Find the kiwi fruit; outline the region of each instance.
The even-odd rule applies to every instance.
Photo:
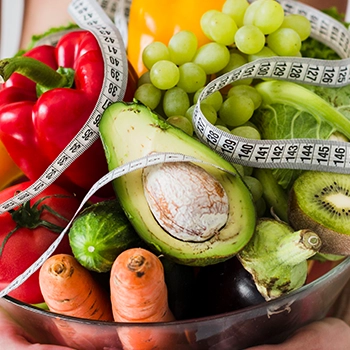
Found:
[[[312,171],[306,171],[296,179],[289,194],[288,205],[288,220],[291,226],[295,229],[309,229],[317,233],[322,241],[322,247],[319,252],[330,254],[344,255],[350,255],[350,175],[326,172]]]

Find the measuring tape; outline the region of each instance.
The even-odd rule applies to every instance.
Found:
[[[219,77],[208,84],[199,97],[193,116],[196,133],[200,140],[208,145],[228,161],[246,166],[265,168],[281,168],[314,170],[343,173],[350,173],[350,143],[335,141],[309,139],[255,140],[237,137],[214,126],[206,119],[200,109],[200,102],[211,94],[236,81],[247,78],[285,80],[300,83],[338,88],[350,84],[350,33],[344,26],[327,15],[317,11],[310,7],[296,2],[280,0],[281,4],[284,8],[286,13],[293,14],[301,14],[309,19],[312,27],[312,37],[326,44],[334,50],[343,59],[339,60],[323,60],[306,58],[284,57],[274,57],[256,60]]]
[[[199,97],[194,113],[194,124],[196,132],[200,139],[229,161],[255,167],[261,167],[323,170],[350,173],[350,144],[342,142],[308,139],[274,140],[253,140],[241,138],[225,132],[210,124],[200,110],[200,103],[204,98],[234,81],[249,78],[270,78],[324,86],[337,87],[348,85],[350,81],[350,33],[345,27],[330,17],[308,6],[292,1],[279,0],[287,13],[299,13],[308,18],[312,25],[312,36],[332,48],[343,59],[335,61],[329,61],[304,58],[295,58],[277,57],[257,60],[232,71],[214,80],[207,85]],[[0,214],[9,210],[34,197],[51,184],[85,151],[99,138],[98,125],[104,110],[115,101],[122,100],[126,90],[128,71],[128,64],[124,45],[127,41],[126,27],[131,0],[110,1],[106,0],[73,0],[69,7],[69,12],[80,28],[91,31],[99,43],[104,61],[104,75],[103,86],[96,105],[89,118],[79,132],[37,181],[25,190],[0,205]],[[202,162],[197,159],[180,154],[168,153],[166,154],[154,154],[132,162],[113,170],[100,179],[90,190],[84,198],[78,210],[67,226],[42,256],[22,274],[15,279],[9,286],[0,292],[0,298],[14,290],[39,268],[50,255],[54,252],[76,216],[91,196],[99,189],[112,180],[129,172],[149,165],[172,161],[185,161]],[[111,22],[113,17],[120,26],[121,31]],[[319,159],[318,152],[323,146],[323,156]],[[309,156],[305,158],[305,149]]]

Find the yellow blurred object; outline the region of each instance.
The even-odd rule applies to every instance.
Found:
[[[207,11],[212,9],[221,10],[225,0],[194,0],[190,1],[178,0],[172,1],[146,0],[133,0],[130,11],[128,34],[128,56],[129,60],[139,76],[147,70],[142,63],[142,53],[144,48],[153,41],[160,41],[167,45],[170,39],[173,35],[181,30],[187,30],[191,31],[197,36],[198,42],[198,47],[210,41],[201,30],[200,23],[201,16]]]
[[[0,190],[1,190],[9,186],[9,185],[23,176],[24,176],[22,171],[17,166],[9,155],[6,149],[2,143],[0,141]]]

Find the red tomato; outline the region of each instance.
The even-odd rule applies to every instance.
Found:
[[[57,185],[53,184],[33,199],[13,210],[0,215],[0,288],[3,289],[15,278],[22,273],[40,257],[58,236],[61,229],[65,227],[76,211],[80,203],[78,199],[68,192]],[[43,302],[43,298],[40,290],[38,276],[40,271],[37,271],[21,285],[14,290],[9,295],[23,302],[32,304]],[[4,202],[20,191],[26,189],[32,182],[27,181],[10,187],[0,192],[0,203]],[[54,253],[71,253],[68,237],[66,234]],[[54,228],[49,229],[50,223],[56,227],[57,233]],[[52,212],[47,209],[50,208]]]

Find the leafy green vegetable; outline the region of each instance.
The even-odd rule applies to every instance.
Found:
[[[283,81],[275,81],[271,80],[257,84],[256,89],[261,94],[263,101],[261,105],[256,111],[251,121],[258,127],[263,139],[284,139],[299,138],[328,139],[335,131],[339,131],[350,139],[350,85],[340,88],[331,88],[311,86],[304,86],[295,83]],[[278,182],[283,188],[288,189],[302,170],[278,169],[274,169],[273,174]]]

